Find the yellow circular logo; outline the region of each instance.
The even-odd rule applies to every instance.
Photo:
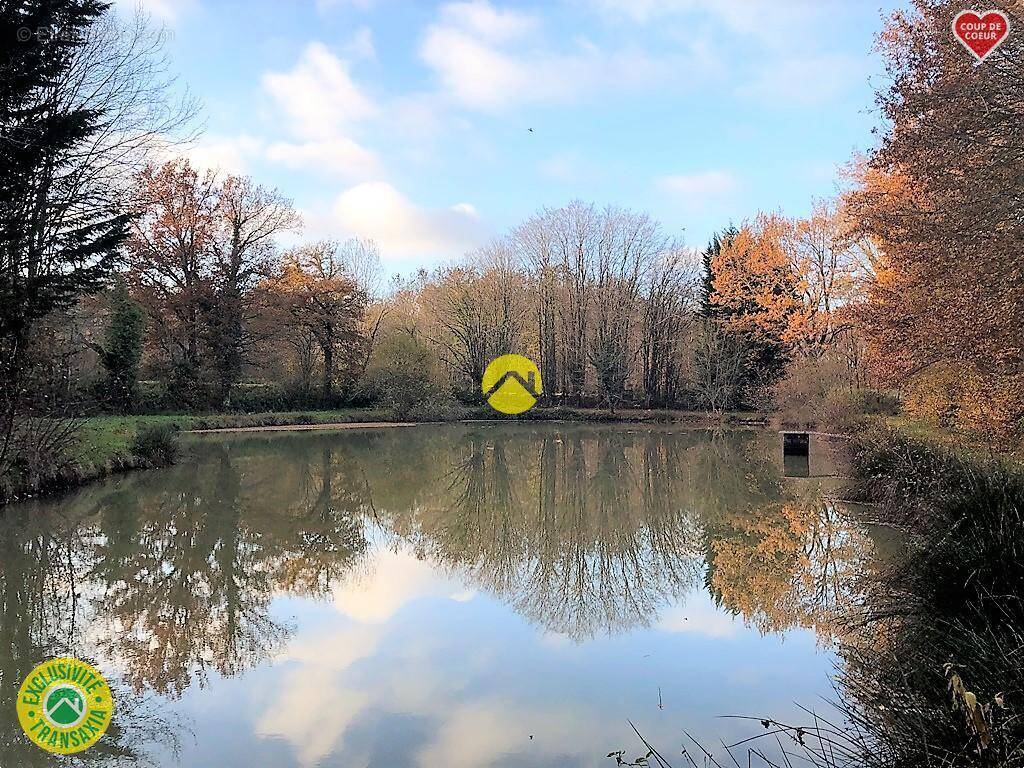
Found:
[[[113,709],[112,694],[108,684],[98,670],[86,663],[74,658],[62,657],[45,662],[36,667],[26,678],[19,691],[16,707],[20,724],[31,741],[44,750],[59,754],[71,754],[87,749],[97,742],[109,726]]]
[[[536,365],[526,357],[514,354],[508,354],[497,358],[488,365],[484,373],[482,383],[482,391],[489,404],[499,412],[512,415],[524,412],[533,406],[542,393],[542,385],[540,373]]]

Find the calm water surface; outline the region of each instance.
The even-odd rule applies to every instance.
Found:
[[[113,479],[56,502],[9,507],[0,531],[0,767],[66,764],[39,751],[20,735],[12,703],[24,674],[45,657],[66,653],[95,661],[116,687],[117,720],[102,745],[80,755],[83,764],[186,766],[609,766],[608,752],[642,753],[628,719],[666,754],[678,755],[683,728],[711,746],[752,735],[751,723],[718,717],[736,713],[806,721],[797,704],[820,708],[832,694],[831,620],[871,556],[871,539],[829,496],[829,480],[784,477],[778,435],[758,432],[709,433],[668,427],[466,424],[333,432],[251,434],[192,438],[178,467]]]

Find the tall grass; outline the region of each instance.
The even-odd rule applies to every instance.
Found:
[[[850,721],[872,735],[877,749],[861,764],[873,766],[1024,766],[1024,474],[1015,464],[982,458],[908,438],[895,431],[877,428],[859,435],[852,444],[855,494],[876,506],[876,515],[909,531],[906,554],[881,577],[865,581],[864,597],[850,621],[851,635],[841,648],[845,664],[840,683]]]

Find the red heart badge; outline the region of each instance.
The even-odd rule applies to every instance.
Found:
[[[1009,33],[1009,22],[1007,16],[1000,10],[991,10],[979,13],[967,9],[957,14],[952,23],[952,30],[957,39],[981,62],[1003,42]]]

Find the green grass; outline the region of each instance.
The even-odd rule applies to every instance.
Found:
[[[888,425],[907,437],[945,449],[954,449],[978,458],[991,457],[997,455],[1019,462],[1024,461],[1024,445],[1017,443],[1010,443],[995,437],[989,442],[981,435],[948,428],[929,421],[902,416],[896,416],[885,419]]]
[[[102,466],[111,462],[130,459],[130,446],[140,427],[166,425],[181,429],[191,429],[191,420],[195,417],[180,415],[158,415],[154,416],[102,416],[83,419],[78,433],[78,437],[73,460],[84,468]]]
[[[82,419],[74,460],[83,467],[96,466],[131,458],[130,447],[138,430],[145,427],[169,426],[182,431],[203,429],[304,424],[346,423],[389,420],[385,412],[371,409],[341,409],[318,411],[297,411],[250,414],[209,414],[205,415],[171,414],[136,416],[99,416]]]

